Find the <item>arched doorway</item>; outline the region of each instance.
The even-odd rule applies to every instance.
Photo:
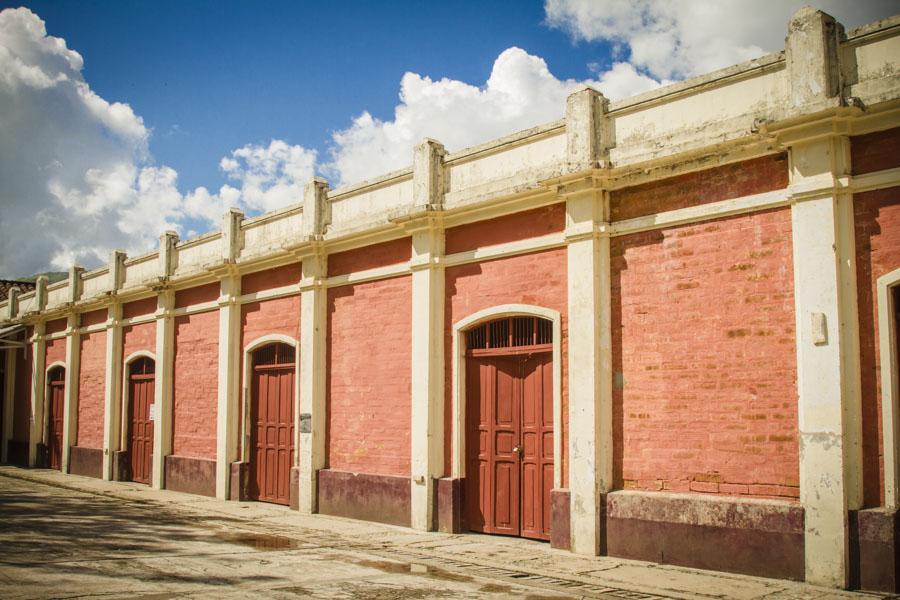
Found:
[[[47,374],[47,386],[49,411],[47,416],[48,422],[49,468],[61,470],[62,458],[64,419],[65,373],[65,367],[58,366],[50,369]]]
[[[293,346],[277,342],[260,347],[252,352],[250,423],[250,449],[249,498],[256,500],[287,505],[289,501],[290,469],[294,461],[294,398],[295,376],[295,350]]]
[[[546,540],[550,539],[550,493],[554,483],[553,322],[536,316],[508,316],[477,325],[466,332],[465,379],[466,441],[465,516],[469,530]]]
[[[128,421],[127,448],[130,461],[130,480],[148,485],[151,481],[154,428],[150,408],[154,401],[155,393],[155,361],[149,357],[140,357],[128,364]]]

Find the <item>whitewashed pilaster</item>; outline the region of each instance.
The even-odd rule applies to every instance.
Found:
[[[69,473],[70,457],[70,450],[77,442],[79,380],[81,356],[80,314],[74,313],[67,316],[67,327],[65,333],[65,361],[66,365],[65,378],[61,468],[62,473]]]
[[[123,339],[121,322],[122,316],[122,304],[115,297],[123,282],[126,253],[119,251],[113,251],[110,258],[109,266],[110,270],[109,279],[111,303],[107,309],[104,401],[104,428],[102,478],[106,480],[113,480],[113,457],[115,452],[121,450],[121,435],[122,361]]]
[[[165,485],[165,457],[172,453],[174,341],[174,319],[172,312],[174,308],[175,292],[165,285],[174,270],[176,246],[178,239],[176,232],[167,231],[160,237],[159,263],[161,287],[157,290],[156,331],[155,353],[156,359],[154,385],[155,396],[151,414],[154,421],[154,431],[151,486],[155,489],[162,489]]]

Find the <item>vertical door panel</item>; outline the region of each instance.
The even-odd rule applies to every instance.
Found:
[[[63,427],[64,395],[64,382],[52,382],[49,387],[50,391],[50,409],[49,456],[50,468],[59,470],[61,467],[62,449]]]
[[[294,403],[294,367],[278,367],[253,370],[251,420],[253,424],[251,443],[251,498],[285,505],[289,503],[290,471],[294,455],[293,439],[294,435],[293,411]]]

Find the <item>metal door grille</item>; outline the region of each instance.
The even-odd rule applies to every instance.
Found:
[[[551,321],[538,317],[516,316],[518,317],[506,317],[481,324],[467,332],[466,343],[467,353],[471,355],[494,354],[513,354],[545,351],[552,348],[553,334],[553,325]]]

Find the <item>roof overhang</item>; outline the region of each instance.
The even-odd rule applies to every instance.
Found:
[[[25,340],[20,341],[15,339],[19,333],[25,331],[25,325],[16,325],[8,326],[4,328],[0,328],[0,350],[15,349],[25,348],[27,344]]]

